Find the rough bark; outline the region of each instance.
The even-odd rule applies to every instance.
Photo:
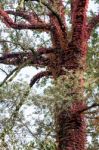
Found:
[[[84,106],[85,108],[85,106],[84,102],[79,102],[75,101],[69,109],[61,109],[59,112],[59,108],[56,116],[56,128],[57,126],[56,130],[57,134],[56,136],[57,144],[57,150],[85,150],[86,148],[85,143],[86,145],[86,127],[85,118],[84,114],[78,113],[80,112],[78,110],[82,109]]]

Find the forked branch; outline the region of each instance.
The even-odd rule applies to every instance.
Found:
[[[16,11],[9,10],[5,11],[7,14],[14,15],[16,18],[17,16],[21,17],[26,20],[31,24],[40,23],[44,23],[42,24],[46,23],[42,21],[35,12],[31,11],[33,12],[19,11],[20,10]]]
[[[8,14],[8,13],[4,11],[4,10],[0,8],[0,18],[7,26],[12,28],[21,30],[22,29],[36,29],[34,30],[40,29],[44,31],[46,31],[44,30],[50,31],[50,24],[44,23],[45,24],[41,23],[36,22],[38,23],[32,23],[32,24],[21,22],[23,23],[15,23]]]

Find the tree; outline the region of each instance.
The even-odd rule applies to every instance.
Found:
[[[83,113],[89,109],[95,107],[99,105],[96,101],[90,106],[86,106],[86,100],[84,100],[84,75],[86,68],[86,59],[88,48],[88,41],[91,36],[92,31],[95,29],[99,22],[99,14],[94,14],[88,19],[87,13],[87,9],[89,1],[88,0],[76,1],[72,0],[72,1],[52,0],[47,1],[41,0],[25,0],[21,1],[15,11],[13,9],[9,9],[9,4],[7,9],[2,8],[6,6],[1,3],[0,14],[2,22],[9,28],[12,28],[19,31],[23,29],[26,30],[30,29],[31,30],[37,30],[39,34],[39,32],[46,32],[50,34],[51,40],[51,47],[43,47],[41,46],[34,51],[34,47],[28,47],[29,51],[25,52],[24,51],[18,52],[14,52],[6,50],[9,46],[7,44],[3,44],[3,52],[0,58],[0,63],[4,64],[17,66],[6,78],[3,83],[15,72],[16,72],[25,66],[30,65],[38,67],[46,67],[46,71],[38,73],[37,75],[33,77],[30,83],[30,88],[41,78],[45,76],[47,77],[50,76],[55,80],[61,76],[61,83],[64,87],[64,90],[68,89],[68,93],[67,91],[63,91],[63,87],[61,88],[64,93],[66,92],[67,97],[61,100],[61,103],[57,103],[55,106],[56,110],[55,117],[56,132],[57,150],[71,150],[78,149],[85,150],[86,140],[86,124],[85,117]],[[65,4],[69,4],[70,8],[70,18],[71,28],[67,26],[65,19],[66,13]],[[23,47],[19,42],[20,48],[27,50],[27,47]],[[42,15],[46,17],[46,19],[42,19]],[[6,43],[10,41],[2,41]],[[67,85],[67,77],[69,83]],[[70,102],[67,106],[67,101]],[[15,17],[11,18],[11,15]],[[39,10],[40,14],[37,11]]]

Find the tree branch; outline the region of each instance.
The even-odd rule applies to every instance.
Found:
[[[14,69],[8,74],[6,73],[7,76],[5,78],[0,84],[0,88],[5,82],[6,84],[6,81],[11,82],[13,79],[18,73],[22,68],[26,66],[27,62],[25,61],[26,62],[22,64]],[[1,68],[0,67],[0,69],[1,69]],[[14,74],[14,75],[13,76],[13,74]]]
[[[14,17],[18,16],[21,17],[26,20],[30,23],[32,24],[39,23],[43,23],[44,25],[44,22],[40,19],[36,13],[32,11],[33,12],[19,11],[20,10],[16,11],[9,10],[5,11],[8,15],[9,14],[16,16]]]
[[[1,71],[7,75],[8,75],[6,71],[1,68],[0,69]]]
[[[33,58],[31,57],[33,57],[32,52],[26,52],[28,53],[21,52],[17,52],[19,53],[12,53],[4,54],[4,55],[0,57],[0,63],[11,65],[19,65],[24,62],[28,59],[32,61]],[[35,58],[34,57],[34,59],[35,59]]]
[[[45,54],[54,53],[58,53],[61,49],[57,47],[55,48],[50,48],[52,47],[48,48],[40,47],[42,48],[38,48],[37,51],[38,54]],[[25,49],[24,45],[22,45],[22,44],[18,42],[17,44],[17,42],[13,42],[8,40],[2,39],[0,39],[0,43],[2,44],[3,43],[12,43],[10,44],[21,46],[19,47],[23,50],[29,50],[33,52],[35,50],[33,49],[35,48],[31,47]]]
[[[35,83],[39,81],[40,79],[41,78],[45,76],[48,77],[49,76],[53,76],[53,72],[49,71],[42,71],[38,73],[34,76],[33,77],[30,82],[30,87],[32,87]],[[59,74],[56,76],[59,77],[61,75],[65,75],[66,72],[63,70],[61,70]]]
[[[2,54],[4,55],[0,57],[0,63],[11,65],[19,65],[27,61],[28,61],[28,66],[29,64],[33,65],[44,66],[48,65],[48,63],[49,63],[47,58],[45,59],[42,54],[57,53],[58,53],[60,49],[56,48],[39,48],[35,51],[32,47],[28,49],[32,51],[26,52],[22,52],[12,53]]]
[[[85,39],[86,30],[87,16],[86,17],[87,10],[88,0],[75,0],[75,1],[73,0],[71,8],[72,7],[73,7],[72,10],[72,29],[73,27],[72,36],[72,42],[75,43],[76,47],[83,47],[80,45],[82,45]]]
[[[31,79],[30,83],[30,87],[31,87],[39,80],[41,80],[39,79],[45,76],[49,76],[53,74],[49,71],[43,71],[39,73],[38,73]]]
[[[98,103],[94,103],[90,106],[88,106],[79,111],[78,113],[84,113],[82,112],[86,111],[90,109],[98,106],[99,108],[99,104]]]
[[[3,39],[0,39],[0,44],[8,43],[12,44],[16,46],[17,45],[18,46],[23,50],[28,50],[23,46],[25,45],[22,45],[19,41],[17,44],[17,41],[15,42]]]
[[[60,48],[40,48],[36,50],[38,51],[37,52],[40,54],[45,54],[54,53],[58,53],[60,50]]]
[[[87,26],[88,40],[90,37],[91,33],[99,23],[99,14],[97,14],[97,15],[92,17]]]
[[[66,29],[65,16],[65,12],[64,8],[65,10],[62,0],[57,0],[57,3],[56,1],[50,2],[51,1],[47,2],[44,0],[31,0],[32,1],[36,1],[43,4],[45,6],[47,7],[45,8],[49,8],[48,9],[52,14],[53,16],[57,18],[58,21],[62,31],[63,31],[63,34],[65,38],[65,43],[67,39]],[[53,6],[58,6],[56,8]],[[29,0],[25,0],[28,1],[29,1]]]
[[[18,67],[17,67],[11,71],[6,77],[0,84],[0,88],[5,82],[6,84],[6,81],[14,74],[12,73],[16,73],[14,72],[18,70]]]
[[[12,65],[17,66],[21,65],[23,63],[27,62],[27,65],[34,65],[35,67],[35,65],[40,67],[41,66],[46,66],[47,63],[44,58],[41,57],[43,56],[37,55],[33,55],[33,53],[31,52],[23,53],[25,52],[21,52],[17,53],[7,54],[5,55],[0,57],[0,63],[8,65]]]
[[[0,9],[0,18],[7,26],[12,28],[21,30],[22,29],[36,29],[34,30],[40,29],[44,31],[50,31],[50,27],[51,29],[50,24],[44,23],[45,24],[41,23],[36,23],[32,24],[24,23],[25,22],[21,23],[17,23],[13,22],[14,21],[10,18],[12,17],[9,17],[9,16],[4,10]]]

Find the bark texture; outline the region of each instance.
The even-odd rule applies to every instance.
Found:
[[[83,108],[84,106],[85,108],[85,106],[84,102],[74,102],[76,103],[72,104],[71,109],[70,107],[67,111],[67,109],[60,110],[58,114],[57,112],[56,120],[57,132],[56,130],[57,134],[57,150],[85,150],[86,148],[85,143],[86,145],[86,126],[84,114],[79,113],[79,110]]]

